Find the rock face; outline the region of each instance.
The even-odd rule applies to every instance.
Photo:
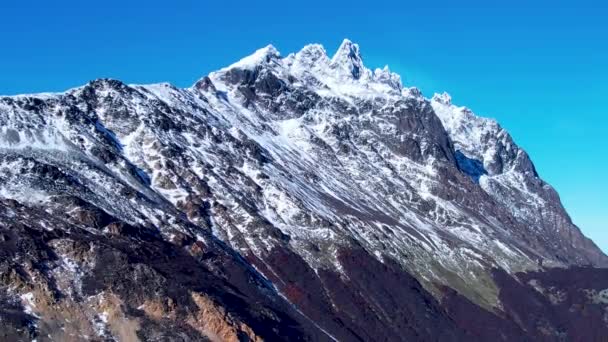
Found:
[[[584,340],[599,341],[608,334],[608,269],[608,259],[571,221],[554,190],[539,177],[529,157],[495,121],[475,116],[468,108],[454,106],[446,93],[427,99],[415,88],[402,87],[400,77],[387,69],[366,69],[359,47],[346,39],[331,59],[321,45],[309,45],[283,58],[272,45],[205,77],[190,88],[181,90],[169,84],[131,85],[103,78],[61,93],[0,97],[0,316],[2,340],[239,341],[281,340],[340,341]]]

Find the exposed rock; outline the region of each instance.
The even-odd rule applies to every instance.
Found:
[[[167,83],[131,86],[116,80],[100,79],[61,94],[0,97],[0,300],[1,340],[237,341],[244,340],[370,341],[569,340],[601,341],[607,333],[606,269],[608,259],[571,221],[554,190],[540,178],[530,158],[496,122],[475,116],[469,109],[455,106],[447,93],[425,99],[417,88],[402,87],[400,77],[387,69],[368,70],[358,45],[346,40],[331,59],[319,44],[282,58],[271,45],[196,82],[191,89],[179,89]]]

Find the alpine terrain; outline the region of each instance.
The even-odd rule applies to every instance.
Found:
[[[65,92],[0,97],[0,341],[444,341],[607,341],[608,331],[608,257],[572,223],[555,190],[540,178],[529,156],[496,121],[476,116],[470,109],[453,104],[448,93],[425,98],[417,88],[403,86],[400,77],[388,69],[366,69],[358,45],[346,39],[332,57],[316,43],[284,57],[270,45],[182,89],[166,84],[128,85],[114,79],[99,79]]]

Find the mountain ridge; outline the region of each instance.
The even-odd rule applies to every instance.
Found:
[[[527,154],[496,121],[475,116],[469,109],[453,105],[447,93],[425,98],[418,89],[403,87],[400,76],[385,68],[372,71],[364,66],[358,45],[345,39],[331,60],[323,47],[315,43],[283,58],[272,45],[198,80],[192,87],[180,89],[169,84],[129,85],[113,79],[99,79],[60,94],[0,97],[1,193],[6,234],[29,221],[31,231],[67,231],[58,243],[51,232],[47,241],[30,238],[49,252],[32,260],[27,250],[8,248],[34,266],[3,264],[3,269],[19,275],[4,278],[6,288],[14,288],[16,280],[38,272],[50,280],[47,285],[21,279],[24,310],[57,338],[64,337],[48,317],[67,317],[53,308],[38,314],[28,297],[49,299],[37,286],[53,287],[70,307],[77,307],[89,317],[76,319],[84,330],[102,321],[98,311],[82,308],[83,289],[76,285],[83,276],[94,284],[103,273],[104,285],[83,287],[101,297],[116,290],[122,279],[98,268],[105,255],[90,251],[88,259],[52,256],[84,252],[72,246],[83,241],[102,250],[111,248],[146,266],[145,274],[159,282],[173,304],[122,292],[121,314],[149,327],[154,336],[134,327],[130,332],[144,338],[161,338],[176,321],[157,318],[155,311],[191,322],[187,336],[240,336],[278,338],[299,334],[304,339],[395,339],[398,335],[436,337],[420,308],[427,308],[445,328],[446,340],[459,340],[472,333],[491,337],[491,331],[474,332],[450,312],[467,305],[487,311],[493,325],[511,324],[512,336],[560,336],[561,314],[534,328],[504,317],[524,314],[503,291],[513,289],[525,297],[543,293],[542,303],[551,303],[555,294],[538,279],[517,287],[525,273],[538,277],[581,266],[608,267],[608,258],[571,222],[554,189],[540,178]],[[210,274],[206,276],[233,285],[266,304],[272,314],[257,316],[232,306],[224,293],[211,295],[187,275],[173,278],[157,260],[138,250],[166,250]],[[204,312],[216,312],[213,327],[199,313],[182,309],[186,292]],[[279,311],[291,318],[295,331],[264,331],[264,325],[285,327],[285,321],[274,319]],[[100,337],[116,338],[125,322],[106,322]],[[575,298],[603,308],[605,302],[596,299],[598,289],[584,288],[596,294]],[[393,307],[407,298],[418,305]],[[43,218],[39,223],[31,222],[29,211]],[[374,324],[367,326],[360,319],[369,315]],[[394,323],[393,315],[404,321],[382,333]],[[67,268],[66,275],[47,271]],[[394,284],[390,294],[383,282]],[[177,298],[172,286],[183,289]]]

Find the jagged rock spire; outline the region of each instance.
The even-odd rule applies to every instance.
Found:
[[[344,40],[334,55],[331,60],[331,64],[333,68],[343,69],[347,70],[351,74],[353,78],[357,79],[361,78],[362,75],[365,68],[361,57],[359,45],[352,42],[348,39],[344,39]]]
[[[399,75],[390,71],[388,66],[373,71],[364,66],[359,45],[345,38],[330,60],[324,47],[319,44],[310,44],[305,46],[299,51],[282,58],[278,50],[274,46],[269,45],[217,72],[210,76],[212,80],[216,77],[226,79],[224,74],[228,72],[237,73],[237,79],[257,77],[257,73],[247,75],[247,71],[253,71],[259,68],[271,73],[276,78],[290,83],[287,76],[307,82],[312,82],[318,84],[324,84],[336,92],[350,92],[354,91],[360,93],[366,92],[370,87],[380,89],[385,85],[387,93],[400,94],[402,87],[401,79]],[[229,77],[229,83],[234,83],[234,77]],[[342,86],[350,83],[349,87]]]
[[[435,93],[432,98],[432,101],[435,101],[443,104],[448,106],[452,104],[452,99],[450,95],[446,92],[442,92],[444,93]]]

